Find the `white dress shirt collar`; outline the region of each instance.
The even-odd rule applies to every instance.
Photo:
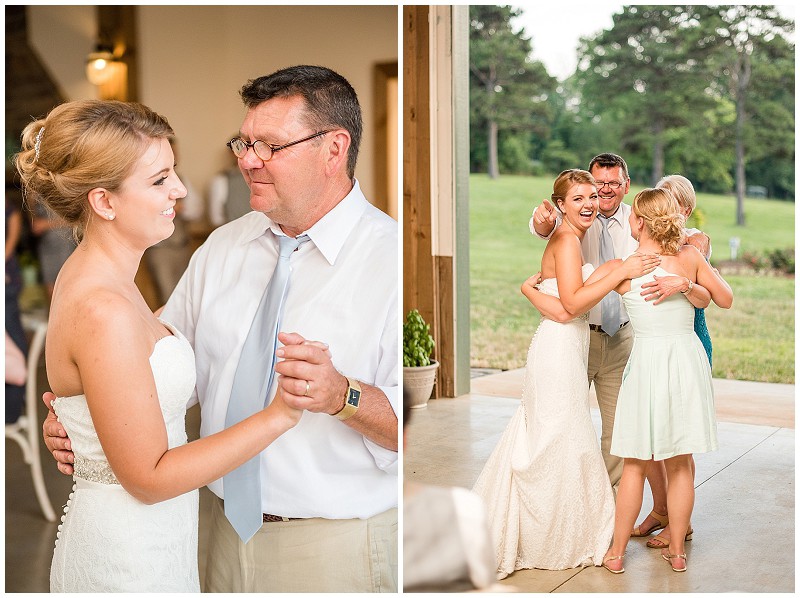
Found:
[[[368,203],[361,190],[358,181],[354,179],[354,184],[350,192],[333,208],[317,222],[302,234],[306,234],[322,254],[330,265],[334,265],[336,259],[346,240],[367,207]],[[243,233],[240,243],[245,244],[253,241],[260,237],[269,229],[277,236],[285,236],[279,225],[272,220],[265,214],[262,219],[254,219],[254,225]]]
[[[626,224],[627,216],[622,208],[622,204],[620,204],[615,212],[612,216],[608,217],[609,223],[613,220],[617,222],[620,226],[624,228]],[[604,217],[598,212],[598,218]]]

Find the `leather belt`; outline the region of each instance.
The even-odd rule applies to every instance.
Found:
[[[304,519],[306,518],[289,518],[272,514],[264,513],[262,515],[262,523],[275,522],[284,522]],[[223,509],[224,511],[224,500],[219,499]]]
[[[264,513],[263,516],[263,523],[272,522],[282,522],[302,519],[304,518],[290,518]]]
[[[604,334],[608,334],[602,329],[601,325],[593,324],[589,324],[589,326],[590,330]],[[626,322],[620,325],[620,329],[621,329],[629,324],[629,321]]]

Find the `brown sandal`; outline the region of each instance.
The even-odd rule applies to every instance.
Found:
[[[642,530],[640,526],[636,526],[632,532],[630,537],[644,537],[650,535],[652,532],[660,530],[664,528],[668,525],[669,521],[668,515],[661,515],[652,510],[648,516],[659,521],[647,530]]]
[[[668,548],[669,544],[669,540],[665,538],[660,534],[647,541],[646,546],[650,548],[661,549]],[[693,529],[689,528],[685,536],[685,541],[691,541],[693,536]]]

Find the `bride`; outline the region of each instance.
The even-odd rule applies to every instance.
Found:
[[[522,293],[551,318],[543,318],[529,348],[521,403],[473,488],[484,499],[494,537],[499,580],[519,569],[534,568],[557,570],[571,568],[590,562],[599,566],[610,544],[614,525],[614,498],[591,419],[586,378],[589,331],[585,313],[621,282],[650,272],[658,265],[658,256],[634,254],[623,262],[619,260],[608,262],[593,272],[591,264],[582,264],[580,241],[597,216],[598,196],[593,177],[586,171],[576,169],[563,171],[554,182],[553,202],[563,215],[563,221],[546,245],[540,270],[544,279],[538,292],[533,287],[539,275],[523,283]]]
[[[196,381],[192,347],[178,330],[153,315],[133,281],[145,249],[172,235],[175,203],[187,192],[174,170],[174,156],[168,140],[174,133],[165,119],[142,105],[121,102],[89,100],[64,103],[25,128],[16,162],[27,197],[35,198],[76,228],[82,239],[58,275],[52,302],[46,346],[46,365],[49,384],[57,398],[53,405],[73,444],[75,484],[57,535],[50,580],[52,592],[125,591],[200,592],[197,559],[198,489],[254,457],[298,422],[302,412],[287,407],[279,393],[266,409],[219,433],[187,444],[184,413]]]

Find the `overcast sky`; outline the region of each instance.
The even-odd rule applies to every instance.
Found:
[[[514,5],[523,11],[522,16],[511,24],[515,30],[522,26],[531,40],[534,58],[541,60],[545,65],[549,73],[562,81],[573,73],[577,65],[576,51],[580,37],[594,34],[612,25],[612,14],[620,12],[623,4],[601,0],[596,2],[547,2],[525,5]],[[796,8],[792,5],[777,5],[782,14],[796,21]]]

